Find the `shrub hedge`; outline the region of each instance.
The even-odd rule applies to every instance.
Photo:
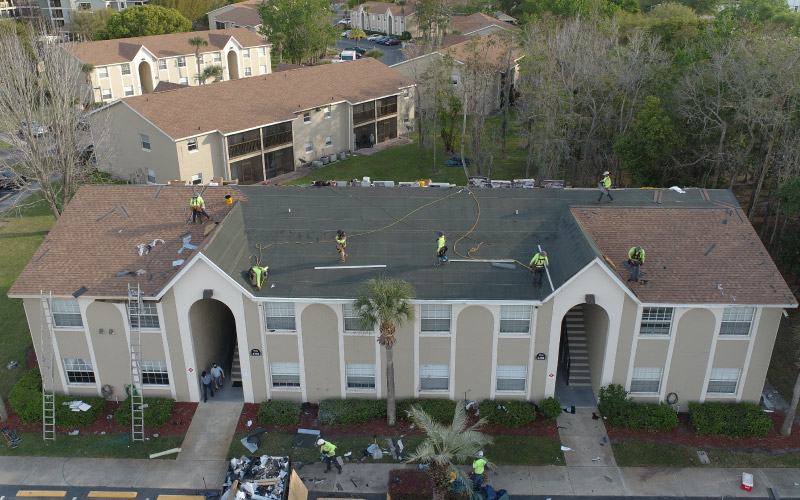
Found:
[[[64,395],[57,394],[55,398],[55,416],[57,425],[61,426],[76,427],[88,426],[95,423],[104,410],[106,402],[104,398],[97,396],[86,396]],[[41,375],[38,367],[27,372],[14,386],[9,395],[9,402],[13,411],[26,423],[42,422],[42,409]],[[80,400],[92,406],[88,411],[73,412],[66,403],[74,400]]]
[[[764,413],[758,404],[752,403],[741,403],[709,402],[703,403],[689,402],[690,422],[697,434],[721,434],[733,437],[741,437],[754,436],[765,437],[773,427],[771,419]]]
[[[381,399],[377,400],[373,399],[329,399],[321,401],[319,405],[318,420],[324,424],[335,425],[348,425],[365,423],[377,418],[386,418],[386,399]]]
[[[172,411],[175,403],[175,399],[163,398],[151,398],[145,397],[143,400],[146,407],[144,411],[144,425],[155,427],[166,425],[169,421],[172,415]],[[129,398],[126,398],[120,405],[114,414],[114,420],[120,425],[131,425],[131,403]]]
[[[290,401],[265,401],[260,404],[258,415],[258,420],[261,425],[272,425],[297,426],[299,422],[300,411],[303,403]]]
[[[443,423],[452,423],[453,418],[456,406],[456,402],[448,399],[408,399],[397,402],[397,416],[402,419],[409,420],[408,411],[414,405],[418,406],[429,415],[436,420]]]
[[[482,400],[478,406],[480,417],[485,418],[488,425],[492,426],[499,425],[510,427],[521,427],[535,420],[536,416],[536,405],[530,402],[515,400]]]
[[[555,397],[549,397],[539,402],[539,412],[542,416],[546,422],[548,422],[556,419],[562,412],[561,404]]]
[[[649,429],[670,430],[678,426],[677,414],[668,405],[661,403],[638,403],[630,399],[627,392],[621,385],[613,384],[600,389],[598,408],[602,416],[606,418],[608,422],[615,426],[631,428],[636,430]]]

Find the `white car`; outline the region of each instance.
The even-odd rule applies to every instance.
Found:
[[[385,35],[378,34],[374,34],[372,35],[368,35],[370,36],[366,37],[366,40],[370,41],[374,41],[384,36]]]
[[[341,36],[343,38],[348,38],[349,34],[350,34],[350,30],[347,30],[343,32]]]
[[[342,19],[338,21],[339,26],[340,25],[344,25],[345,26],[349,25],[349,20],[345,19]]]

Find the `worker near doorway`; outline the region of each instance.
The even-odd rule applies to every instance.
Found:
[[[637,246],[630,249],[628,255],[628,263],[631,276],[627,281],[638,281],[640,276],[640,266],[644,264],[645,258],[645,252],[641,246]]]
[[[320,450],[326,462],[327,468],[324,472],[327,473],[331,471],[331,463],[335,464],[337,469],[338,473],[342,473],[342,468],[337,459],[335,455],[336,447],[335,445],[320,438],[317,442],[317,445],[320,446]]]
[[[605,171],[601,180],[598,184],[598,188],[600,189],[600,195],[598,199],[594,203],[600,203],[604,195],[608,196],[609,200],[609,203],[613,203],[613,198],[610,193],[611,181],[609,172]]]
[[[542,251],[534,255],[529,264],[529,266],[534,274],[534,286],[540,286],[542,285],[545,272],[545,268],[549,265],[549,260],[545,251]]]
[[[473,469],[473,489],[478,490],[482,487],[482,480],[485,468],[487,461],[484,457],[484,452],[482,451],[478,451],[478,456],[476,460],[472,463]]]
[[[195,223],[197,217],[200,213],[200,219],[202,223],[202,217],[204,214],[209,221],[210,217],[204,209],[204,201],[199,192],[190,200],[190,206],[192,210],[192,223]]]
[[[339,229],[337,235],[335,239],[337,252],[340,254],[340,263],[345,263],[346,261],[347,253],[345,252],[346,246],[346,234],[343,230]]]
[[[219,367],[217,363],[214,363],[210,371],[212,377],[214,389],[216,391],[220,391],[223,385],[223,380],[221,380],[225,378],[225,373],[223,369]]]
[[[205,371],[203,371],[201,377],[201,381],[203,388],[204,403],[208,401],[208,394],[210,391],[211,397],[214,397],[214,391],[212,383],[212,376]]]
[[[437,251],[436,266],[442,265],[442,262],[449,263],[449,260],[446,255],[448,248],[445,243],[446,239],[444,233],[439,232],[437,242]]]

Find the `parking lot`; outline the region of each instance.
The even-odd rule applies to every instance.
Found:
[[[404,57],[402,49],[402,45],[392,46],[388,46],[380,45],[362,38],[359,42],[358,46],[368,50],[375,48],[384,52],[385,55],[379,60],[389,66],[402,61]],[[338,49],[350,49],[356,46],[355,40],[349,39],[344,39],[340,37],[337,41],[336,45]]]

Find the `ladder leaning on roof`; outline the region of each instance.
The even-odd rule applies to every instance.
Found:
[[[52,290],[47,295],[40,289],[40,306],[41,310],[40,327],[40,357],[38,361],[42,381],[43,441],[56,440],[55,408],[54,379],[54,373],[55,369],[54,362],[52,311]]]
[[[130,343],[129,347],[131,367],[131,383],[129,387],[129,397],[131,404],[132,431],[131,438],[133,442],[144,441],[144,419],[143,392],[141,373],[141,339],[140,328],[142,304],[140,284],[134,290],[129,282],[128,287],[128,312],[130,331]]]

